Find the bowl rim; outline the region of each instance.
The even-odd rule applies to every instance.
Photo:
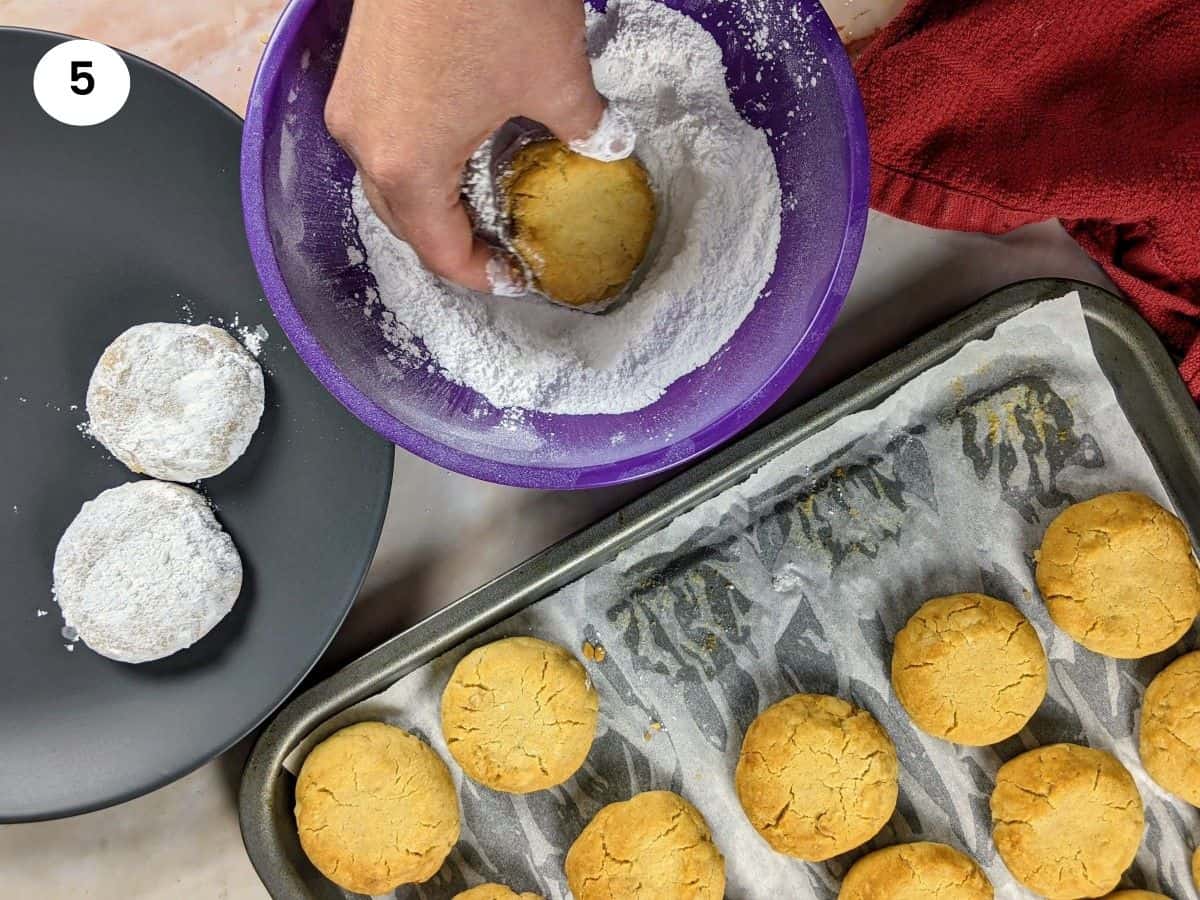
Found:
[[[818,352],[845,301],[864,241],[869,199],[869,153],[865,115],[852,66],[834,25],[817,0],[801,0],[814,11],[808,23],[825,52],[846,122],[845,138],[849,153],[849,201],[843,239],[829,284],[805,333],[762,385],[718,419],[664,447],[629,458],[587,466],[558,466],[501,462],[449,446],[399,421],[354,385],[327,354],[293,302],[275,255],[266,209],[263,170],[267,100],[275,93],[282,75],[282,61],[310,13],[321,0],[289,0],[269,38],[251,86],[243,134],[240,174],[244,223],[251,254],[270,307],[297,353],[326,389],[358,419],[392,443],[443,468],[481,480],[518,487],[582,489],[619,485],[678,468],[724,443],[742,431],[783,395]]]

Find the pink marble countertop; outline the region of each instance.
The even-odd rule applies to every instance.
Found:
[[[245,745],[172,785],[121,806],[69,820],[0,827],[0,891],[7,900],[55,897],[128,898],[260,898],[266,895],[242,849],[236,817],[236,792]],[[441,470],[399,451],[391,504],[405,515],[390,516],[363,595],[319,670],[330,671],[426,614],[637,494],[637,487],[577,494],[550,494],[485,485]],[[1023,277],[1064,275],[1106,284],[1106,280],[1054,222],[1033,226],[1000,238],[932,231],[872,213],[860,266],[847,305],[826,348],[791,395],[795,399],[829,385],[990,290]],[[64,32],[99,40],[150,59],[190,79],[238,112],[243,111],[257,61],[284,0],[210,0],[204,4],[153,0],[0,0],[0,25],[18,25]],[[903,0],[823,0],[847,44],[863,41],[896,13]]]

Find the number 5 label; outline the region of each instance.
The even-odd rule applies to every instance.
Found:
[[[67,125],[82,126],[96,125],[110,119],[124,106],[130,92],[130,74],[120,54],[103,44],[84,40],[71,40],[57,45],[45,53],[36,66],[33,77],[33,90],[38,103],[49,116]]]

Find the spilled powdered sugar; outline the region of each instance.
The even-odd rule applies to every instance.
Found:
[[[589,15],[589,46],[597,87],[637,128],[637,154],[648,170],[667,221],[662,245],[639,288],[626,303],[602,316],[586,315],[531,298],[510,299],[479,295],[447,286],[422,268],[410,247],[393,236],[374,214],[356,181],[353,200],[361,239],[385,309],[383,327],[403,364],[436,366],[447,379],[474,389],[498,408],[519,408],[566,414],[620,413],[640,409],[656,401],[673,382],[707,362],[729,340],[750,311],[773,270],[780,234],[781,199],[778,175],[766,137],[742,119],[729,99],[720,48],[699,24],[653,0],[610,0],[607,15]]]

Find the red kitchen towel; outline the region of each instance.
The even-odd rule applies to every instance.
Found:
[[[872,143],[872,206],[891,215],[937,228],[999,233],[1033,222],[1056,217],[1126,294],[1182,361],[1180,370],[1193,395],[1200,399],[1200,0],[913,0],[865,51],[856,64]]]

